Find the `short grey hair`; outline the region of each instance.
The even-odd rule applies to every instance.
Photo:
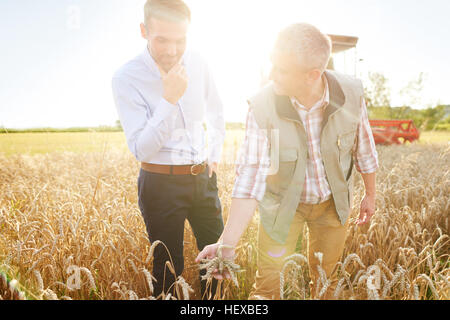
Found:
[[[319,29],[312,25],[305,23],[298,23],[289,26],[282,30],[279,34],[275,44],[275,52],[292,53],[297,54],[300,64],[309,69],[318,69],[323,72],[326,68],[330,59],[332,50],[332,42],[329,36],[322,33]]]

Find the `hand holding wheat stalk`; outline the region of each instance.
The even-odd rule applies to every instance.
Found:
[[[217,251],[216,257],[212,259],[205,258],[201,260],[201,263],[199,267],[201,269],[199,270],[206,269],[206,275],[202,276],[202,280],[208,280],[212,278],[214,273],[218,272],[220,274],[224,274],[224,272],[228,272],[234,284],[239,287],[237,279],[236,273],[242,271],[239,265],[234,263],[232,259],[223,258],[222,251],[223,248],[229,249],[233,249],[233,246],[223,245],[219,245]]]

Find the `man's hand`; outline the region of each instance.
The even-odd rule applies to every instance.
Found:
[[[234,248],[238,243],[240,238],[247,227],[256,209],[258,203],[256,199],[243,199],[233,198],[231,203],[229,215],[223,232],[218,243],[206,246],[197,256],[196,261],[198,264],[203,259],[213,259],[219,254],[218,250],[222,242]],[[221,253],[223,259],[233,259],[236,250],[227,248],[227,246],[223,246]],[[230,278],[230,275],[225,271],[223,275],[218,274],[218,270],[214,270],[213,275],[216,279]]]
[[[374,215],[375,211],[375,195],[368,195],[366,194],[361,202],[360,207],[360,213],[359,217],[356,222],[357,225],[363,225],[369,222],[372,216]]]
[[[218,254],[218,250],[221,245],[220,243],[214,243],[216,244],[209,245],[204,248],[198,255],[195,261],[196,263],[200,263],[202,259],[214,259]],[[222,258],[225,259],[234,260],[235,250],[222,247]],[[231,277],[228,271],[229,270],[224,270],[223,274],[217,273],[220,271],[217,269],[215,269],[212,274],[213,275],[215,279],[219,280],[224,279],[230,279]]]
[[[175,106],[184,94],[187,88],[188,84],[188,80],[186,71],[184,67],[180,64],[176,64],[167,74],[161,69],[160,69],[163,82],[164,93],[163,94],[163,98]]]
[[[209,172],[209,178],[211,178],[213,174],[213,172],[217,172],[215,173],[217,174],[218,163],[216,162],[208,162]]]

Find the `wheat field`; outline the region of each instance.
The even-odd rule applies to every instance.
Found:
[[[102,140],[101,147],[88,152],[64,150],[42,153],[0,152],[0,296],[4,299],[154,299],[152,292],[154,280],[151,275],[152,253],[156,244],[149,243],[137,202],[137,180],[139,165],[121,142]],[[378,147],[380,166],[377,177],[377,211],[370,224],[361,227],[351,224],[343,256],[338,268],[339,282],[334,294],[336,299],[394,299],[399,300],[428,299],[445,300],[449,298],[450,264],[449,214],[450,210],[450,145],[446,142],[438,144],[427,143],[396,146]],[[256,270],[256,240],[258,217],[257,213],[240,241],[235,262],[244,270],[237,274],[238,287],[230,281],[222,282],[216,299],[247,299],[253,283]],[[299,241],[298,253],[287,260],[281,278],[283,285],[280,289],[283,299],[310,299],[304,241]],[[234,181],[234,167],[232,163],[242,139],[242,133],[228,135],[224,151],[224,163],[219,167],[218,182],[224,217],[226,221],[231,201],[230,197]],[[188,299],[199,299],[198,265],[193,262],[198,252],[190,227],[186,223],[185,242],[185,270],[176,285],[181,297]],[[363,193],[362,179],[355,175],[355,204],[351,219],[356,218]],[[320,295],[328,283],[324,277],[316,289]],[[301,238],[306,238],[307,228]]]

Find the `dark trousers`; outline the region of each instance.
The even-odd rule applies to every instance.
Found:
[[[177,277],[182,274],[184,268],[183,245],[185,219],[188,219],[196,240],[198,249],[202,250],[205,246],[217,242],[224,228],[222,216],[221,204],[218,196],[217,177],[215,173],[209,179],[208,168],[199,176],[187,175],[167,175],[147,172],[141,169],[138,180],[138,201],[140,210],[144,219],[150,242],[161,240],[167,248],[162,245],[157,246],[153,255],[153,275],[156,279],[153,296],[158,297],[162,292],[176,294],[173,283],[176,278],[166,265],[166,261],[172,261]],[[213,280],[207,291],[211,293],[211,298],[216,293],[217,281]],[[201,294],[203,298],[208,296],[204,294],[207,288],[206,281],[201,280]],[[201,277],[205,272],[204,270],[200,273]]]

